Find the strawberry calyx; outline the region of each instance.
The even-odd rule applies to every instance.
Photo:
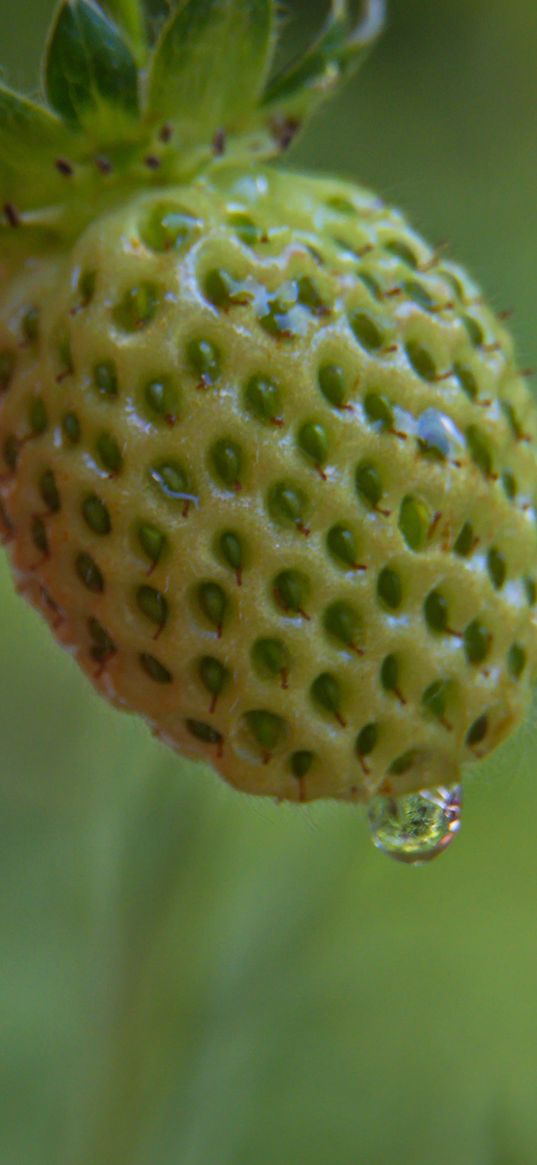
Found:
[[[33,101],[0,83],[0,242],[4,259],[60,244],[77,236],[91,218],[137,189],[184,183],[217,159],[267,159],[286,152],[317,107],[329,97],[359,64],[383,25],[385,0],[364,0],[354,16],[348,0],[331,0],[329,16],[319,37],[298,59],[273,76],[272,65],[278,37],[276,0],[105,0],[59,0],[48,38],[42,68],[43,101]]]

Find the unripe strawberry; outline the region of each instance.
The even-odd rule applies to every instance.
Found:
[[[464,271],[427,246],[400,214],[352,183],[280,171],[266,159],[285,148],[309,111],[376,33],[381,6],[371,2],[357,31],[344,5],[336,3],[327,29],[301,66],[266,84],[275,6],[267,0],[185,3],[172,13],[152,44],[137,5],[125,27],[113,24],[91,0],[70,0],[59,5],[45,69],[52,114],[1,89],[5,267],[0,306],[0,428],[2,524],[19,586],[109,701],[144,715],[163,739],[186,755],[208,759],[236,788],[280,798],[363,800],[458,783],[461,765],[484,756],[516,726],[525,711],[537,657],[536,422],[534,408],[505,329]],[[95,59],[86,77],[81,63],[78,89],[68,86],[68,53],[76,59],[81,29]],[[215,69],[224,36],[227,76]]]

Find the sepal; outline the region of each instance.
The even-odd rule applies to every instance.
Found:
[[[386,0],[362,0],[360,16],[357,20],[353,17],[348,0],[332,0],[330,15],[319,37],[301,57],[274,77],[265,90],[260,104],[264,119],[275,127],[279,124],[289,127],[288,132],[274,133],[274,152],[286,147],[315,111],[318,106],[334,93],[337,89],[360,64],[382,30],[386,13]]]
[[[220,0],[187,0],[178,7],[164,27],[153,57],[149,79],[147,116],[151,121],[170,120],[178,128],[181,144],[209,144],[216,134],[235,134],[250,119],[265,82],[273,49],[273,24],[274,6],[272,0],[237,0],[225,3]]]
[[[104,0],[102,6],[125,36],[139,64],[143,64],[146,60],[148,49],[148,43],[145,14],[143,0]]]
[[[51,106],[68,125],[86,130],[102,144],[128,136],[129,124],[136,121],[139,104],[139,79],[135,58],[120,30],[92,0],[62,0],[53,25],[45,60],[44,76],[47,97]]]
[[[62,191],[64,184],[61,175],[55,167],[55,161],[69,155],[73,142],[71,132],[53,113],[22,96],[0,83],[0,200],[3,206],[13,200],[18,206],[20,197],[25,206],[31,206],[33,201],[42,203],[43,199],[53,198]]]

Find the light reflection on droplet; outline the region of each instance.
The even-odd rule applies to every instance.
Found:
[[[459,831],[461,819],[462,787],[458,785],[449,787],[443,786],[397,797],[378,795],[372,801],[369,808],[369,823],[373,842],[378,849],[397,860],[409,864],[420,865],[433,859],[446,849]]]
[[[417,438],[426,449],[436,452],[438,456],[447,458],[458,454],[464,446],[463,438],[454,422],[446,415],[433,408],[428,408],[420,415],[417,426]]]

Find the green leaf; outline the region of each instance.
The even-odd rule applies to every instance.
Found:
[[[0,83],[0,196],[2,203],[12,201],[22,208],[36,204],[56,195],[63,190],[65,183],[56,166],[58,160],[69,156],[73,142],[72,135],[66,127],[55,115]]]
[[[117,139],[125,132],[125,123],[136,117],[138,109],[138,72],[132,52],[118,29],[91,0],[62,0],[51,32],[45,64],[45,79],[47,95],[51,105],[68,124],[86,129],[98,136],[100,143]]]
[[[184,0],[166,24],[156,48],[149,81],[149,117],[175,121],[184,140],[210,142],[217,131],[234,132],[248,117],[264,84],[271,54],[273,34],[273,0]]]
[[[330,16],[318,39],[298,60],[287,67],[269,84],[263,96],[263,108],[274,115],[279,115],[290,123],[295,120],[297,129],[327,97],[331,95],[359,65],[383,28],[385,18],[386,0],[361,0],[359,20],[353,17],[347,0],[332,0]]]
[[[123,31],[137,58],[141,63],[145,58],[147,47],[144,7],[142,0],[105,0],[104,6],[118,27]]]

